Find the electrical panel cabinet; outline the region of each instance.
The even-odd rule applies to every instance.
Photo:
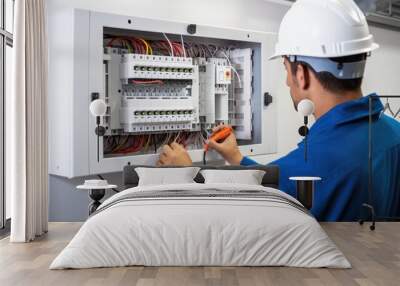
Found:
[[[204,141],[217,124],[228,124],[233,126],[241,151],[246,155],[258,155],[276,152],[276,128],[275,103],[265,107],[263,97],[266,92],[273,94],[276,64],[265,59],[272,54],[275,41],[275,34],[204,26],[196,26],[195,33],[188,34],[188,24],[78,10],[70,10],[49,17],[50,73],[49,77],[50,153],[49,165],[51,174],[69,177],[120,171],[127,162],[135,164],[154,164],[163,145],[176,141],[187,148],[194,162],[201,162]],[[99,98],[103,99],[107,106],[106,114],[100,118],[100,123],[106,130],[104,135],[99,138],[95,135],[96,120],[89,112],[90,101]],[[219,160],[219,155],[214,152],[209,152],[206,160]]]

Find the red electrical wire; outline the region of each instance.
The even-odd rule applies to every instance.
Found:
[[[136,44],[129,39],[130,38],[119,37],[115,37],[111,39],[107,45],[110,48],[115,41],[120,41],[121,44],[129,44],[134,51],[137,52],[137,48]]]
[[[140,49],[140,53],[145,54],[146,52],[146,47],[144,43],[141,40],[134,38],[133,39],[138,45]]]
[[[172,45],[173,43],[174,50],[176,55],[183,56],[183,49],[181,44],[179,43],[173,42]]]
[[[130,47],[131,46],[135,53],[144,54],[148,53],[147,52],[147,48],[144,42],[134,37],[117,37],[119,36],[111,38],[107,45],[110,48],[115,41],[120,41],[121,44],[126,43],[124,44],[129,43]],[[167,41],[154,41],[149,43],[150,48],[156,47],[162,51],[167,53],[169,56],[171,53],[171,47]],[[175,56],[184,56],[184,48],[181,43],[175,42],[171,42],[172,46],[172,50]]]
[[[121,43],[122,44],[125,40],[125,42],[130,44],[135,53],[144,54],[146,53],[146,47],[144,43],[138,39],[137,39],[133,37],[130,38],[126,37],[113,37],[106,46],[111,47],[114,42],[116,41],[120,41]]]
[[[172,42],[171,45],[172,43],[172,47],[174,52],[174,56],[179,56],[179,51],[176,46],[175,43]]]
[[[165,51],[169,56],[171,52],[171,49],[169,45],[166,41],[158,41],[160,42],[156,42],[157,47],[161,48],[159,49]]]
[[[190,134],[188,133],[184,133],[180,135],[177,140],[177,143],[183,145],[185,147],[187,147],[188,143],[189,142],[187,142],[190,136]]]
[[[107,46],[110,47],[111,47],[112,43],[117,40],[120,40],[122,38],[118,37],[114,37],[113,39],[112,37]]]
[[[134,52],[136,53],[140,53],[139,50],[137,43],[132,39],[129,39],[129,40],[134,48]]]
[[[142,148],[145,140],[145,136],[139,136],[138,140],[135,140],[135,138],[132,146],[128,147],[117,152],[118,153],[126,154],[127,153],[132,153],[140,151]]]

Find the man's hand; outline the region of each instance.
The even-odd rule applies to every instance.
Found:
[[[190,166],[192,165],[192,161],[186,149],[181,145],[175,142],[171,143],[173,144],[168,145],[164,145],[158,161],[156,166]]]
[[[210,149],[214,149],[215,150],[222,155],[222,156],[229,164],[234,165],[239,165],[243,158],[243,156],[240,151],[238,147],[236,138],[233,132],[223,141],[223,142],[219,143],[213,140],[209,140],[208,143]],[[225,125],[220,125],[212,129],[214,133],[225,127]]]

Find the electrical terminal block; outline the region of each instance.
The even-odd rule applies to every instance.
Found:
[[[190,130],[190,127],[195,120],[197,115],[195,110],[191,109],[137,109],[127,106],[129,107],[122,107],[120,110],[120,120],[125,132],[132,132],[132,130],[141,130],[139,129],[134,129],[135,126],[142,126],[143,124],[151,126],[163,126],[162,131],[166,123],[169,127],[166,129],[171,130],[176,130],[171,128],[171,126],[178,126],[175,124],[186,124],[183,126],[189,126],[188,128],[184,127]],[[151,128],[148,130],[152,130]]]
[[[142,134],[143,133],[157,133],[161,132],[178,131],[184,131],[182,130],[190,131],[192,128],[192,124],[188,123],[169,123],[151,124],[147,124],[143,123],[145,124],[122,124],[123,127],[125,132]]]
[[[192,86],[190,85],[181,85],[167,84],[169,85],[151,86],[130,86],[123,90],[123,96],[129,98],[135,97],[144,98],[168,98],[166,97],[173,98],[178,98],[182,99],[184,98],[188,98],[192,96],[191,90]]]
[[[173,79],[182,80],[195,78],[195,72],[192,58],[177,57],[133,54],[126,54],[121,56],[120,73],[121,79],[126,82],[130,79]]]

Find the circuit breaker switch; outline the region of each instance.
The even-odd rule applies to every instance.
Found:
[[[232,75],[231,68],[228,66],[217,66],[216,69],[216,84],[223,84],[223,85],[227,84],[231,84],[232,79]]]

